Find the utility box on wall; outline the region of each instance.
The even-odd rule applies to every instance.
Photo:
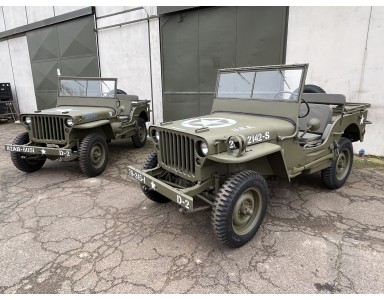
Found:
[[[10,83],[0,83],[0,101],[12,101],[13,99],[11,88],[11,87]]]

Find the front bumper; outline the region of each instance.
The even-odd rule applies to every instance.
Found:
[[[10,152],[23,153],[31,155],[43,155],[48,156],[67,157],[73,157],[74,155],[71,149],[60,148],[42,147],[36,146],[20,145],[6,144],[5,146],[5,150]]]
[[[147,188],[153,191],[155,191],[163,195],[179,205],[186,210],[186,212],[194,212],[194,206],[193,195],[197,193],[201,190],[200,185],[196,187],[190,188],[180,189],[173,187],[166,183],[150,175],[149,173],[157,169],[145,170],[139,170],[133,167],[128,166],[128,174],[132,177],[137,180],[141,183],[143,188]]]

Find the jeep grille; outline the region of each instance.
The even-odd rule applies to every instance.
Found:
[[[188,176],[195,176],[195,153],[194,140],[191,138],[177,133],[165,131],[160,131],[160,142],[161,158],[161,162],[168,167],[176,171],[184,174]]]
[[[42,142],[57,142],[55,143],[65,142],[65,135],[64,130],[65,126],[64,123],[65,117],[47,116],[32,116],[32,121],[31,125],[32,129],[32,137],[35,141]]]

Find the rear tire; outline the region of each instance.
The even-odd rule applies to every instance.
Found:
[[[46,158],[44,155],[34,155],[23,153],[11,152],[11,158],[12,162],[16,168],[23,172],[30,173],[39,170],[45,164]],[[16,136],[13,142],[14,145],[26,145],[29,141],[29,136],[27,132],[23,132]],[[25,157],[26,158],[22,158],[22,156]]]
[[[267,185],[264,179],[259,173],[252,171],[245,171],[233,175],[228,178],[221,187],[215,198],[212,213],[211,221],[214,233],[220,242],[229,247],[234,248],[243,246],[253,238],[262,222],[266,212],[268,200],[268,190]]]
[[[147,137],[147,130],[145,120],[139,117],[137,121],[137,130],[136,134],[132,136],[132,140],[134,147],[139,148],[143,147],[146,143]]]
[[[79,149],[79,165],[83,173],[90,177],[99,176],[105,169],[107,164],[108,158],[108,146],[106,141],[101,135],[96,133],[93,133],[88,135],[81,141]]]
[[[148,187],[143,184],[141,184],[141,188],[146,197],[151,200],[157,203],[166,203],[170,201],[170,199],[155,191],[149,190]],[[142,167],[142,169],[151,169],[155,168],[158,164],[157,156],[156,152],[152,152],[146,159]]]
[[[353,162],[353,147],[352,143],[349,139],[342,137],[339,141],[338,146],[339,144],[339,156],[332,162],[331,166],[321,171],[321,177],[323,182],[328,188],[333,189],[337,189],[343,186],[349,176],[352,168]]]
[[[325,90],[320,87],[316,85],[310,84],[306,84],[308,85],[305,85],[303,89],[303,93],[326,93]]]

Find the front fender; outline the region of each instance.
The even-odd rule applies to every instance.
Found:
[[[255,144],[247,147],[245,152],[242,156],[238,157],[231,155],[226,152],[223,152],[218,154],[208,155],[208,159],[216,162],[228,164],[235,164],[246,163],[255,160],[259,158],[266,157],[269,164],[275,175],[290,180],[287,170],[283,155],[283,151],[281,146],[273,143],[264,142],[264,143]]]

